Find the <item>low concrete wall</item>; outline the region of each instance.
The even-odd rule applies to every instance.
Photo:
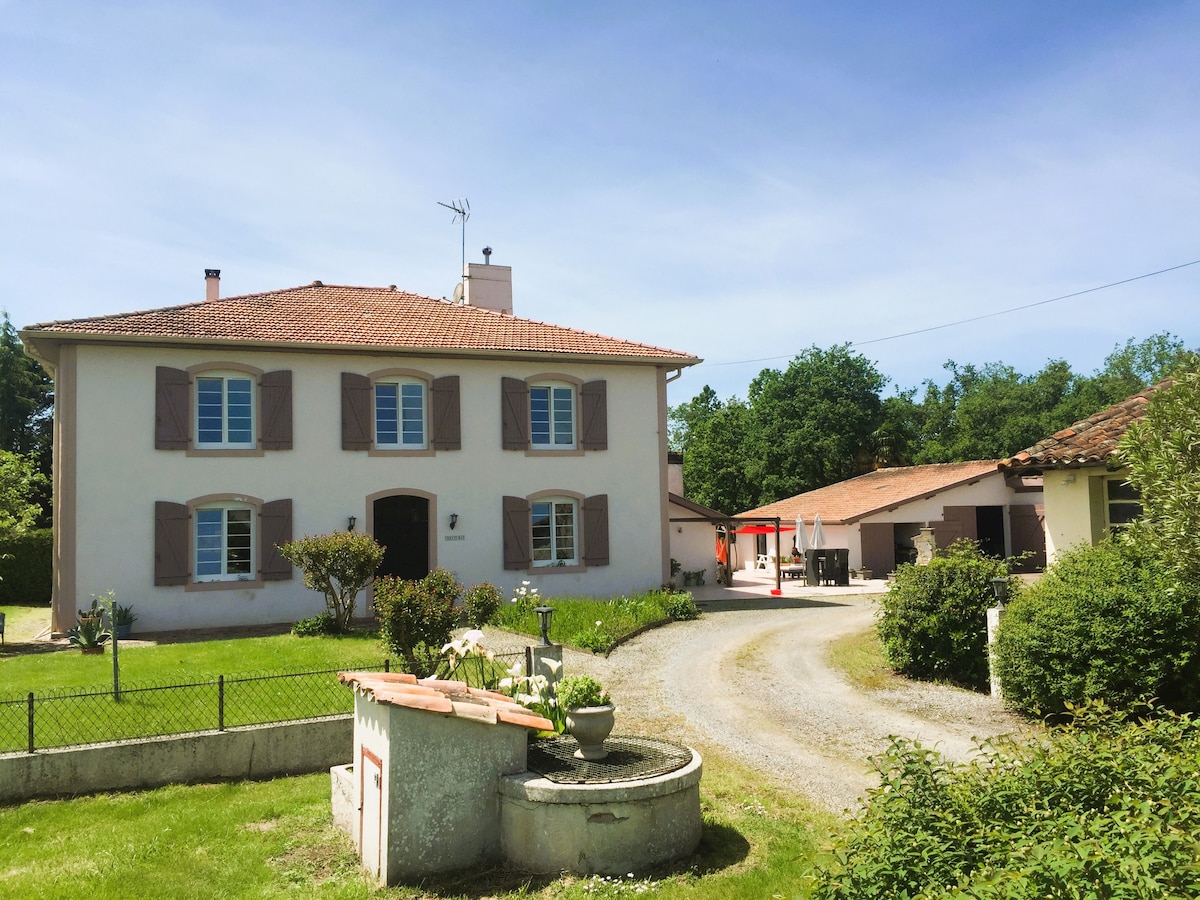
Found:
[[[353,717],[345,715],[320,719],[62,749],[53,749],[27,754],[0,755],[0,804],[10,804],[32,799],[119,790],[138,790],[176,783],[253,779],[326,771],[353,758]]]

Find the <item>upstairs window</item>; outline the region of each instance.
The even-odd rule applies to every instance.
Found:
[[[531,445],[533,449],[573,449],[575,445],[575,389],[570,385],[531,385],[529,390]]]
[[[219,363],[198,365],[187,370],[156,366],[154,447],[158,450],[196,452],[200,455],[218,455],[228,452],[240,454],[292,449],[292,374],[290,370],[261,372],[248,366]]]
[[[436,451],[461,450],[460,395],[459,375],[435,377],[412,370],[389,369],[367,375],[347,372],[341,373],[341,444],[343,450],[394,455],[433,455]]]
[[[255,510],[249,507],[222,506],[195,509],[195,577],[197,581],[230,580],[250,580],[254,574],[254,525]]]
[[[607,384],[605,380],[577,383],[569,376],[544,375],[524,379],[505,377],[501,379],[501,436],[503,449],[540,452],[587,451],[608,450],[607,415]],[[561,381],[550,380],[561,377]]]
[[[374,386],[375,426],[375,447],[382,449],[424,449],[426,445],[426,395],[425,386],[421,381],[378,381]]]
[[[254,403],[255,379],[244,375],[204,375],[196,378],[196,445],[203,448],[250,447],[255,446],[254,425]]]

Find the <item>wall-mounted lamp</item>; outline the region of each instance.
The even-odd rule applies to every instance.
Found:
[[[552,607],[544,606],[535,607],[535,611],[538,617],[539,628],[541,633],[541,642],[542,646],[552,646],[549,636],[551,621],[554,610]]]
[[[457,513],[451,513],[449,517],[449,526],[450,530],[454,530],[456,527],[459,518]]]
[[[348,517],[348,531],[354,531],[357,519],[352,515]]]
[[[991,585],[999,607],[1003,608],[1008,596],[1008,592],[1009,586],[1007,578],[999,576],[991,579]]]

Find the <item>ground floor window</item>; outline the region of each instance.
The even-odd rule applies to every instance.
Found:
[[[566,498],[535,501],[530,505],[532,566],[559,566],[574,565],[578,563],[576,534],[577,506],[576,501]]]
[[[195,509],[195,575],[197,581],[240,579],[251,578],[254,573],[253,524],[254,510],[248,507],[207,507]]]
[[[1108,522],[1110,529],[1115,530],[1127,525],[1139,517],[1143,511],[1139,491],[1122,478],[1107,478],[1106,483],[1106,494]]]

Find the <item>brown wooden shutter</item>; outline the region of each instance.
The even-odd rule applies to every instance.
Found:
[[[289,369],[263,373],[260,379],[259,394],[259,431],[262,450],[292,450],[292,427],[293,423],[292,402],[292,373]]]
[[[520,379],[505,377],[502,380],[502,447],[506,450],[527,450],[530,446],[529,384]]]
[[[431,387],[431,443],[434,450],[461,450],[460,399],[459,375],[434,378]]]
[[[156,369],[156,401],[155,450],[187,450],[189,442],[189,426],[191,414],[191,387],[189,374],[185,371],[159,365]]]
[[[581,441],[580,445],[583,450],[607,451],[607,415],[606,380],[597,380],[583,384],[581,391]]]
[[[530,505],[528,501],[521,497],[503,496],[503,544],[504,566],[506,570],[528,569],[531,563],[531,526]]]
[[[372,445],[373,433],[371,391],[371,383],[367,377],[352,373],[342,372],[341,377],[342,399],[342,450],[362,451],[369,450]]]
[[[191,577],[189,562],[190,528],[190,513],[186,505],[167,501],[155,501],[154,573],[154,585],[159,586],[186,585]]]
[[[259,514],[259,526],[258,537],[260,578],[265,581],[291,580],[293,576],[293,567],[280,553],[278,547],[292,541],[292,499],[282,499],[264,503]]]
[[[584,500],[582,513],[583,523],[583,564],[589,566],[609,565],[609,519],[607,494],[590,496]]]

